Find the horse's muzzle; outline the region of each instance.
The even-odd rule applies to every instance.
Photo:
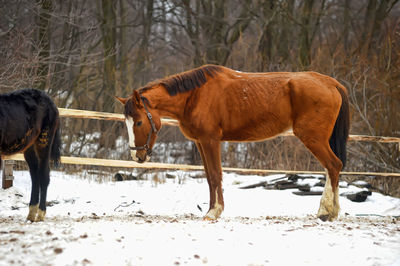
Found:
[[[144,163],[150,161],[151,157],[146,155],[145,156],[144,158],[138,157],[137,156],[135,161],[139,163]]]
[[[134,162],[143,163],[149,161],[151,157],[152,153],[152,149],[146,144],[146,145],[139,147],[130,147],[132,160],[136,161]]]
[[[142,157],[141,154],[139,154],[131,152],[131,154],[132,160],[138,163],[142,163],[147,162],[151,159],[151,157],[148,153],[144,153],[144,154]]]

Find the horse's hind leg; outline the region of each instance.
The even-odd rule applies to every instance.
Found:
[[[43,144],[36,144],[36,153],[39,158],[39,164],[37,174],[39,180],[40,196],[39,206],[38,213],[36,219],[36,221],[43,221],[46,213],[46,207],[47,191],[50,180],[50,171],[49,164],[50,150],[49,145],[43,146],[41,145]]]
[[[27,217],[27,220],[34,222],[36,220],[37,210],[38,212],[39,194],[39,180],[37,175],[38,173],[38,165],[39,163],[34,150],[33,146],[29,147],[24,153],[24,156],[29,168],[31,179],[31,196],[29,206],[29,213]]]
[[[31,193],[31,197],[29,205],[29,213],[27,219],[33,222],[38,221],[43,221],[46,213],[46,208],[47,188],[50,180],[49,175],[50,170],[49,167],[49,150],[48,146],[42,147],[36,143],[24,152],[25,159],[29,166],[32,184]]]
[[[224,208],[224,203],[222,191],[222,172],[220,154],[220,142],[218,141],[206,140],[208,141],[196,142],[196,143],[202,158],[206,174],[209,187],[210,195],[210,200],[209,209],[204,219],[209,220],[216,220],[221,214]]]
[[[337,218],[340,209],[339,202],[338,188],[339,174],[342,167],[342,162],[338,159],[329,146],[329,133],[325,134],[321,134],[321,132],[313,132],[310,130],[294,130],[295,135],[299,137],[304,144],[314,155],[328,172],[328,177],[327,175],[324,191],[320,203],[320,205],[317,216],[324,221],[329,220],[331,221]]]

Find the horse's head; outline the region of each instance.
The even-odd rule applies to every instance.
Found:
[[[161,126],[161,121],[158,113],[150,108],[149,101],[135,90],[132,96],[127,98],[122,98],[116,97],[125,107],[124,115],[127,128],[132,159],[137,162],[142,163],[150,159],[151,153],[157,137],[157,133]]]

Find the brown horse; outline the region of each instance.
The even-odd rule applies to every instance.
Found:
[[[220,152],[220,141],[244,142],[265,140],[291,129],[294,133],[314,155],[326,170],[329,176],[321,199],[318,217],[324,221],[336,219],[339,211],[338,192],[339,173],[346,163],[346,145],[349,132],[349,103],[346,89],[336,79],[314,72],[244,73],[220,66],[206,65],[201,67],[153,82],[136,91],[128,98],[117,98],[125,107],[126,124],[128,131],[132,158],[141,163],[147,161],[161,125],[160,117],[169,117],[178,120],[181,131],[189,139],[195,141],[203,162],[209,186],[210,198],[209,210],[204,218],[213,220],[218,218],[224,209],[224,203],[222,191],[222,174]]]

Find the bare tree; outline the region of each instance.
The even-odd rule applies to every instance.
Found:
[[[234,10],[227,4],[232,2],[226,0],[216,1],[209,0],[192,2],[188,0],[186,1],[179,1],[175,4],[180,8],[175,17],[181,27],[183,27],[194,49],[194,54],[193,61],[194,65],[200,65],[209,63],[225,65],[232,50],[234,45],[249,25],[252,20],[252,15],[250,11],[252,2],[251,0],[247,0],[234,3],[240,5],[239,13],[234,17],[227,15],[232,11],[236,13],[237,9]],[[181,16],[185,18],[184,22],[180,18]]]
[[[115,96],[115,88],[116,82],[115,78],[116,62],[116,47],[117,43],[116,32],[116,1],[101,0],[100,6],[99,8],[101,12],[101,17],[99,17],[100,23],[100,27],[102,36],[102,40],[104,52],[103,77],[103,84],[98,96],[103,94],[107,97],[102,97],[103,101],[102,108],[105,111],[113,111],[113,105],[114,101],[113,96]]]
[[[382,1],[374,0],[369,0],[366,9],[364,18],[363,29],[361,35],[359,39],[359,44],[357,50],[363,55],[367,55],[371,48],[376,48],[376,40],[378,33],[379,35],[379,30],[383,21],[387,16],[392,9],[399,1],[397,0],[380,0]]]
[[[400,100],[398,85],[400,70],[399,53],[400,49],[399,24],[400,11],[399,0],[362,0],[358,1],[342,0],[319,1],[311,0],[222,0],[218,1],[172,0],[133,1],[129,0],[105,1],[20,0],[12,1],[0,0],[0,91],[4,92],[25,87],[35,87],[44,89],[53,96],[59,107],[116,112],[122,112],[121,107],[114,102],[114,95],[128,95],[133,90],[152,80],[208,63],[220,64],[246,71],[275,71],[314,70],[337,78],[349,89],[353,110],[352,133],[399,136]],[[231,166],[288,168],[317,167],[312,158],[299,143],[290,139],[279,138],[273,141],[244,146],[226,145],[224,155]],[[108,156],[115,145],[115,139],[121,135],[127,137],[122,124],[83,120],[64,119],[65,154],[72,153],[78,155],[88,151],[91,145],[98,147],[91,156]],[[400,156],[398,148],[394,145],[350,142],[350,153],[353,157],[348,167],[357,170],[399,170]],[[177,128],[165,128],[160,134],[161,141],[176,141],[185,140]],[[199,162],[199,158],[192,148],[186,146],[188,162]],[[129,156],[127,151],[120,156]]]
[[[50,26],[52,7],[52,0],[37,0],[38,11],[36,19],[37,31],[37,37],[34,49],[38,50],[38,66],[37,75],[38,77],[35,83],[36,88],[44,90],[46,87],[49,70],[50,48]]]

